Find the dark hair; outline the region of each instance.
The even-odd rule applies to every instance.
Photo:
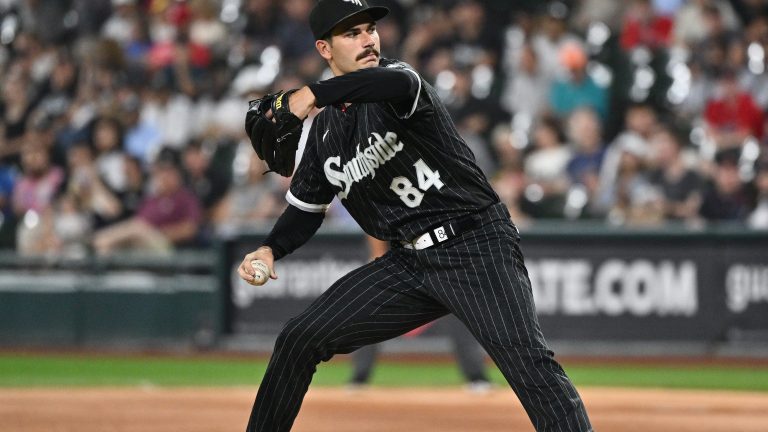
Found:
[[[189,139],[183,149],[183,152],[194,150],[198,151],[203,149],[204,147],[203,142],[201,139],[193,138]]]
[[[741,154],[741,148],[729,148],[717,152],[714,159],[717,165],[721,166],[726,165],[734,166],[738,165]]]
[[[158,153],[156,158],[153,164],[156,167],[170,167],[178,169],[180,168],[180,156],[178,151],[167,147],[163,147]]]
[[[122,123],[115,117],[105,115],[101,115],[103,116],[96,117],[92,122],[90,126],[89,137],[88,141],[95,149],[95,134],[97,126],[101,123],[105,123],[111,126],[115,129],[117,136],[117,144],[115,148],[122,149],[123,145],[124,133],[124,128]]]
[[[71,143],[67,149],[67,153],[73,150],[83,148],[88,150],[93,153],[94,149],[90,142],[85,140],[78,140]]]
[[[550,129],[554,131],[557,139],[560,144],[567,142],[567,138],[560,122],[556,117],[549,115],[543,115],[538,121],[538,126],[542,126]]]

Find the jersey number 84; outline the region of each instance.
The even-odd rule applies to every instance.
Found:
[[[421,158],[414,164],[418,184],[418,188],[414,187],[412,182],[406,176],[400,176],[393,178],[390,187],[408,207],[414,208],[419,206],[424,196],[425,191],[434,186],[437,190],[441,189],[444,185],[440,178],[439,172],[431,170]]]

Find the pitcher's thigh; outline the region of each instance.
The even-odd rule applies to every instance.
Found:
[[[430,276],[431,288],[452,313],[465,323],[472,333],[484,346],[546,348],[543,336],[536,315],[531,286],[519,246],[516,233],[511,225],[497,224],[488,227],[450,250],[437,252],[434,261],[441,264]]]
[[[397,260],[386,256],[352,271],[338,280],[303,312],[288,322],[281,333],[283,345],[288,344],[308,347],[321,348],[329,354],[348,353],[362,346],[383,341],[397,336],[446,314],[445,308],[423,293],[417,280],[408,273]]]

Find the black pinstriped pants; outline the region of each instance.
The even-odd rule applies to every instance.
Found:
[[[247,427],[248,432],[281,432],[290,430],[318,364],[339,353],[349,353],[362,346],[395,337],[451,312],[463,321],[492,358],[519,398],[537,431],[571,432],[592,430],[585,408],[576,390],[546,345],[535,314],[531,288],[518,244],[519,237],[504,206],[498,203],[481,213],[482,226],[432,248],[418,251],[395,247],[382,257],[345,275],[298,316],[288,321],[277,339],[273,354],[259,389]]]

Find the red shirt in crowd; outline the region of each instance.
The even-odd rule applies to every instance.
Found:
[[[656,16],[647,21],[642,21],[636,18],[629,17],[624,21],[623,30],[620,39],[621,47],[626,50],[630,50],[640,45],[652,48],[660,48],[667,47],[670,42],[674,22],[670,17],[662,16]]]
[[[749,133],[759,139],[763,138],[763,113],[748,93],[741,92],[733,100],[717,99],[713,99],[708,102],[704,113],[705,121],[712,127],[721,131],[734,132],[741,130],[749,131]]]
[[[191,222],[198,223],[201,221],[202,213],[200,204],[196,196],[188,190],[184,188],[172,194],[168,195],[157,195],[148,197],[142,204],[138,211],[137,216],[151,225],[157,228],[161,228],[184,222]]]

